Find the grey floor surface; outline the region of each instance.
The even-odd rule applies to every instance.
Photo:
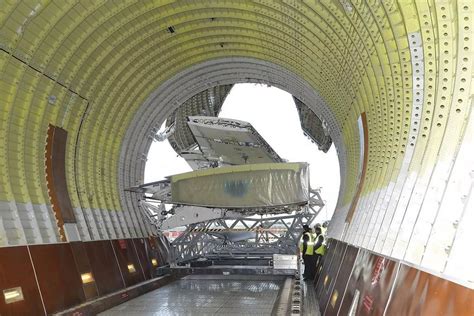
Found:
[[[228,275],[207,275],[203,276],[191,275],[117,306],[100,314],[101,315],[129,315],[133,316],[170,315],[250,315],[254,316],[265,315],[270,315],[283,282],[282,278],[271,276],[247,275],[243,276]]]
[[[319,310],[318,303],[316,297],[314,286],[315,285],[311,282],[303,282],[303,315],[308,316],[319,316],[321,315]]]

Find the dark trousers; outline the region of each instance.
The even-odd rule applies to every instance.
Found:
[[[304,279],[308,279],[313,280],[315,276],[316,264],[316,256],[314,255],[303,255],[303,261],[305,266],[303,276]]]

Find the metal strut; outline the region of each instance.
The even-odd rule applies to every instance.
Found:
[[[165,230],[177,227],[185,227],[183,233],[171,243],[170,252],[170,264],[177,264],[198,258],[215,257],[222,258],[240,256],[266,256],[274,254],[295,254],[297,246],[304,224],[311,224],[325,205],[318,190],[310,190],[310,198],[308,204],[304,205],[288,214],[246,216],[233,210],[186,206],[174,207],[167,211],[164,205],[145,201],[140,202],[141,209],[160,234]]]

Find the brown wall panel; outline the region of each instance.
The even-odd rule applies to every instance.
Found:
[[[67,133],[64,129],[51,125],[49,125],[47,136],[47,142],[45,151],[46,175],[49,196],[55,213],[61,225],[64,223],[75,223],[76,221],[69,195],[67,185],[65,166],[65,160],[67,137]]]
[[[376,255],[364,249],[360,249],[353,270],[346,292],[343,298],[341,307],[339,311],[341,315],[347,315],[353,303],[356,291],[360,292],[357,301],[357,315],[383,315],[384,310],[389,298],[391,288],[395,280],[396,274],[399,267],[399,263],[384,257]]]
[[[96,285],[98,289],[99,295],[105,295],[124,288],[124,284],[122,278],[112,246],[111,241],[107,240],[102,241],[85,242],[84,247],[88,256],[91,267],[94,277]]]
[[[138,255],[146,279],[151,279],[154,275],[154,268],[152,265],[152,258],[155,258],[158,262],[158,257],[154,253],[149,244],[148,240],[144,238],[140,238],[136,239],[133,239]]]
[[[44,310],[31,263],[26,245],[18,247],[12,247],[0,248],[0,315],[39,315],[44,314]],[[16,302],[10,304],[6,304],[3,295],[3,290],[20,286],[25,300]]]
[[[399,272],[392,297],[387,310],[387,315],[401,315],[452,316],[474,315],[474,290],[468,288],[438,277],[408,266],[402,265]]]
[[[150,258],[153,258],[157,260],[157,267],[162,266],[168,264],[168,249],[159,239],[155,239],[154,237],[146,239],[145,239],[148,252]]]
[[[333,251],[336,247],[339,242],[340,244],[340,241],[333,239],[329,239],[327,243],[327,250],[326,254],[323,258],[322,265],[322,267],[319,273],[316,277],[315,281],[315,285],[316,297],[320,298],[324,290],[324,286],[323,282],[326,275],[327,275],[331,265],[332,260],[335,254],[335,251]]]
[[[48,314],[63,310],[67,308],[81,303],[85,301],[85,296],[82,287],[82,282],[79,274],[76,269],[76,266],[70,245],[66,244],[38,245],[30,246],[30,250],[44,302]]]
[[[45,308],[48,314],[58,312],[72,307],[99,296],[103,296],[151,278],[153,271],[151,259],[155,258],[161,266],[167,262],[160,261],[160,253],[158,249],[164,246],[159,239],[152,240],[138,239],[92,241],[30,246],[32,261],[25,246],[0,248],[0,315],[37,315],[44,314]],[[5,305],[2,294],[2,290],[19,286],[23,289],[24,301]],[[91,272],[95,281],[87,284],[82,284],[81,274]],[[33,268],[31,261],[33,262],[44,302],[45,307],[43,307]],[[128,264],[133,264],[136,272],[128,272]]]
[[[91,266],[84,244],[81,242],[72,242],[70,244],[75,262],[76,264],[76,268],[79,274],[89,273],[93,272]],[[85,296],[87,300],[92,299],[98,296],[98,291],[95,282],[91,282],[89,283],[83,284],[83,288]]]
[[[325,315],[337,315],[342,302],[347,283],[351,275],[354,264],[358,254],[359,249],[353,246],[348,245],[336,280],[334,288],[332,289],[329,301],[324,312]]]
[[[162,236],[158,237],[151,236],[148,240],[151,247],[158,260],[158,266],[163,266],[167,264],[168,264],[169,258],[169,246],[170,248],[169,242],[166,236]]]
[[[122,239],[120,240],[113,240],[111,241],[113,245],[122,273],[124,279],[127,287],[136,284],[145,280],[134,245],[132,239]],[[130,272],[128,268],[129,264],[133,264],[136,272]]]
[[[322,286],[322,290],[319,297],[319,303],[321,311],[324,311],[326,306],[331,298],[332,290],[334,287],[338,272],[340,268],[347,247],[346,243],[339,241],[334,249],[334,255],[329,266],[329,268],[326,273],[321,275],[320,282]]]
[[[327,250],[325,255],[323,258],[322,265],[321,269],[319,273],[316,277],[316,281],[315,285],[316,295],[319,298],[322,294],[324,290],[324,286],[323,282],[325,277],[328,273],[331,266],[331,264],[336,252],[334,250],[340,242],[340,241],[332,239],[329,239],[327,243]]]

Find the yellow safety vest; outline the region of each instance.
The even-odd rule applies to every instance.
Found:
[[[315,253],[320,255],[324,255],[326,251],[326,248],[324,234],[320,234],[320,235],[314,235],[316,236],[314,240],[315,240],[315,243],[317,243],[318,239],[319,236],[321,236],[323,237],[323,241],[321,245],[321,246],[316,249]]]
[[[307,234],[309,237],[309,239],[307,243],[306,253],[303,255],[314,255],[314,244],[313,235],[309,232],[305,232],[307,233],[304,233],[300,240],[299,248],[301,253],[303,252],[304,241],[303,240],[303,236]]]

